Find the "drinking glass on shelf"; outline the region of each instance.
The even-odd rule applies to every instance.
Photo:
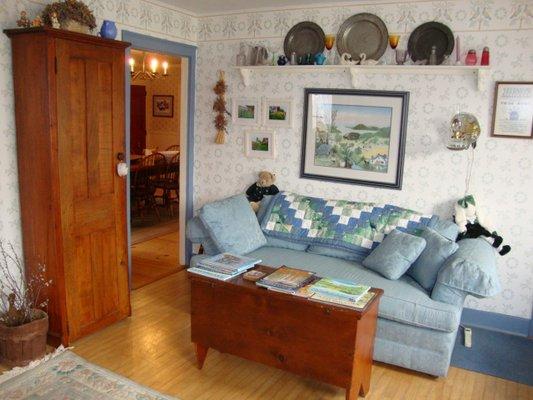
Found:
[[[402,65],[405,63],[407,55],[407,50],[397,49],[395,51],[395,56],[396,64],[401,65]]]
[[[334,45],[335,41],[335,35],[331,34],[325,35],[325,39],[324,43],[327,50],[326,57],[326,64],[331,65],[335,64],[334,63],[334,56],[332,56],[332,51],[331,51]]]
[[[397,47],[399,43],[400,37],[400,35],[389,35],[389,44],[392,50],[394,51]],[[391,63],[392,64],[394,64],[394,55]]]

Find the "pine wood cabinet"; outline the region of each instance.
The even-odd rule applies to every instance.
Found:
[[[20,199],[24,256],[27,274],[31,274],[38,263],[46,263],[47,273],[54,283],[48,292],[50,325],[49,340],[51,344],[70,344],[75,340],[130,315],[127,254],[125,198],[125,179],[118,176],[116,170],[119,154],[124,153],[125,133],[125,48],[130,44],[49,28],[31,28],[4,31],[11,38],[12,48]]]

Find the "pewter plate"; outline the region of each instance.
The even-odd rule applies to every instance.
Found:
[[[285,38],[284,45],[284,51],[286,56],[290,59],[292,52],[296,53],[297,57],[303,56],[309,53],[313,55],[323,52],[325,45],[325,36],[324,32],[320,26],[313,22],[306,21],[297,24],[291,28]]]
[[[388,31],[386,25],[378,16],[368,13],[360,13],[352,16],[345,21],[341,26],[337,34],[337,48],[339,55],[346,53],[350,54],[353,60],[359,60],[360,53],[366,53],[366,59],[378,60],[386,52],[388,41]]]
[[[427,22],[417,27],[410,35],[408,43],[408,49],[410,56],[413,61],[428,59],[430,55],[432,46],[436,46],[437,64],[441,65],[447,55],[448,56],[452,53],[454,46],[454,37],[450,28],[442,23],[436,22]]]

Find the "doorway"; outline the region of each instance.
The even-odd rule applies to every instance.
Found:
[[[185,222],[192,214],[192,150],[194,99],[194,69],[196,53],[195,47],[123,31],[123,40],[132,43],[127,59],[132,61],[127,66],[126,109],[129,111],[126,122],[129,127],[129,134],[127,138],[128,160],[130,165],[128,207],[129,221],[128,225],[130,257],[130,288],[136,289],[179,271],[187,264],[190,256],[190,246],[184,238]]]

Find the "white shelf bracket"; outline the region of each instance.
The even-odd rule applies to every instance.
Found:
[[[357,88],[359,83],[358,76],[358,74],[356,68],[350,68],[349,66],[348,70],[350,74],[352,87],[355,88]]]
[[[248,87],[250,83],[250,79],[251,71],[250,69],[242,68],[239,69],[242,81],[245,87]]]

